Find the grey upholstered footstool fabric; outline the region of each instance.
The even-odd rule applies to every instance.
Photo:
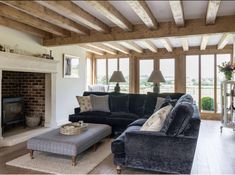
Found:
[[[101,124],[91,124],[89,123],[87,130],[82,133],[79,135],[69,136],[63,135],[59,133],[59,129],[56,129],[41,135],[32,138],[28,140],[27,144],[27,148],[31,150],[38,151],[60,154],[62,155],[75,156],[98,142],[111,134],[111,127],[107,125]]]

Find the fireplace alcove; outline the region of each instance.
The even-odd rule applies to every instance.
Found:
[[[12,53],[0,52],[0,77],[2,81],[2,77],[4,71],[9,71],[35,73],[41,73],[45,74],[45,104],[44,109],[45,113],[44,126],[46,128],[52,128],[56,126],[56,120],[55,115],[56,107],[55,109],[56,95],[55,96],[56,88],[56,81],[57,65],[58,61],[45,59],[29,56],[20,55]],[[39,134],[35,132],[24,134],[20,139],[20,135],[15,137],[8,138],[2,136],[2,115],[0,112],[0,146],[10,146],[14,144],[16,144],[17,141],[21,142],[33,136],[32,134]],[[2,82],[1,80],[0,83],[0,108],[2,108]],[[18,138],[15,140],[10,140],[14,138]]]

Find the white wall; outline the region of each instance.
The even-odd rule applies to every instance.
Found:
[[[64,46],[49,48],[43,47],[41,44],[41,40],[29,35],[0,25],[0,45],[7,45],[13,48],[17,45],[18,49],[22,49],[34,54],[38,54],[47,53],[52,49],[52,54],[55,60],[58,60],[59,62],[57,69],[58,73],[57,72],[56,89],[56,116],[57,124],[62,124],[68,120],[68,115],[73,113],[74,108],[78,106],[76,99],[76,95],[81,95],[85,89],[86,85],[86,66],[85,51],[77,46]],[[63,54],[68,54],[80,57],[80,79],[63,79]],[[1,65],[1,59],[0,62]]]

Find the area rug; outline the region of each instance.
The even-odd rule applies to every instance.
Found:
[[[76,166],[72,166],[71,158],[70,157],[52,154],[39,152],[35,152],[34,155],[34,159],[30,159],[30,158],[29,154],[24,155],[6,163],[8,165],[23,168],[42,172],[54,174],[87,174],[91,171],[100,163],[107,157],[111,154],[111,141],[110,139],[106,139],[99,144],[96,151],[93,151],[93,149],[89,149],[80,155],[79,154],[77,160],[77,164]]]

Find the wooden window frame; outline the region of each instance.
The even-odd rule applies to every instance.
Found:
[[[207,54],[191,54],[198,56],[199,61],[198,62],[199,70],[198,75],[199,80],[198,91],[198,106],[199,110],[203,119],[218,120],[220,119],[220,113],[217,112],[217,59],[218,55],[222,54],[226,54],[230,55],[230,61],[234,62],[233,61],[232,54],[230,53],[217,53],[211,54],[213,53],[209,53]],[[214,111],[212,112],[203,112],[201,109],[201,97],[202,99],[201,90],[201,72],[202,72],[201,65],[201,56],[203,55],[213,55],[214,59],[214,83],[213,81],[214,87],[214,96],[213,94],[214,100]],[[191,55],[186,55],[186,57],[189,56]]]

